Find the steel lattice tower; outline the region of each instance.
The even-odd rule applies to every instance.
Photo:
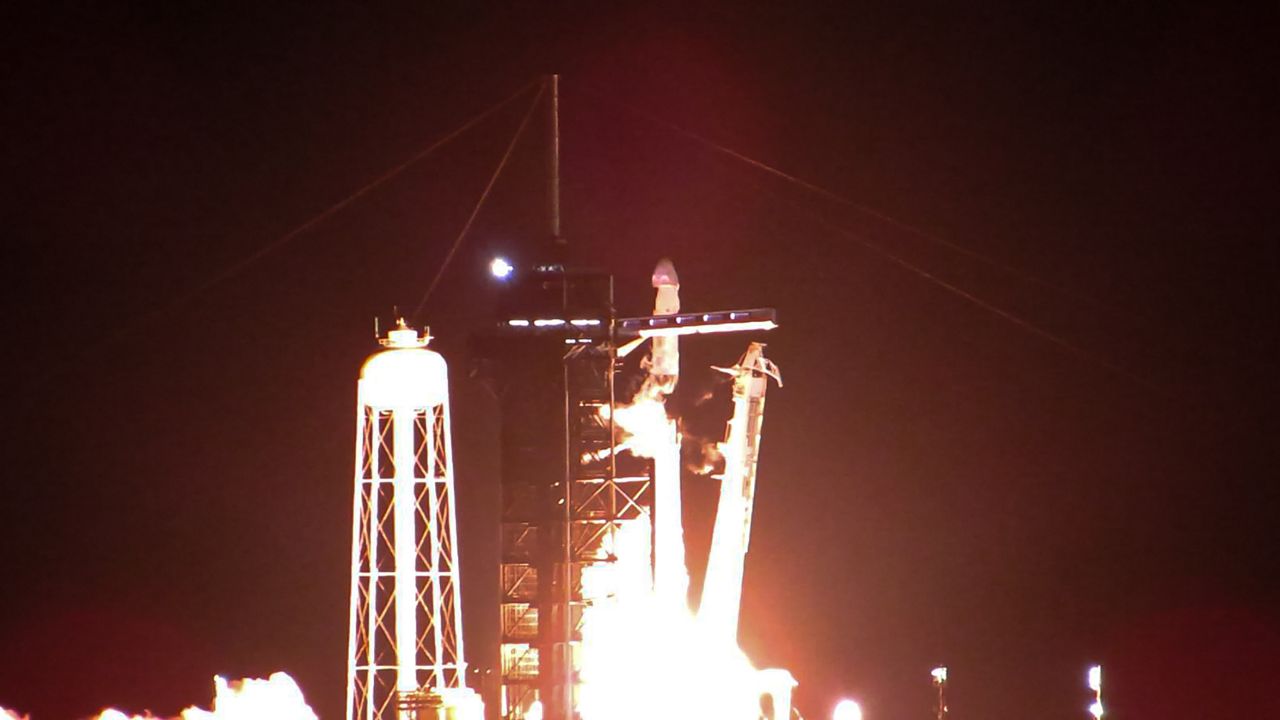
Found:
[[[650,522],[653,486],[651,461],[614,454],[613,412],[616,354],[613,341],[612,276],[552,264],[534,267],[505,290],[497,331],[477,338],[478,352],[502,410],[501,595],[500,716],[506,720],[523,720],[537,701],[544,720],[569,720],[574,717],[583,606],[582,573],[587,567],[611,561],[604,549],[612,546],[612,536],[628,521]]]
[[[444,705],[467,705],[463,717],[472,717],[479,698],[466,689],[450,433],[447,367],[441,356],[425,347],[429,339],[401,323],[380,342],[388,348],[371,356],[362,367],[358,388],[349,650],[347,720],[412,720],[436,716],[422,711]]]

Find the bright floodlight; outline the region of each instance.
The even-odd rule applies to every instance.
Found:
[[[1088,687],[1095,692],[1100,692],[1101,686],[1102,667],[1099,665],[1094,665],[1089,668],[1087,677]]]
[[[947,666],[939,666],[930,671],[935,684],[944,684],[947,680]]]
[[[1103,707],[1101,701],[1096,701],[1090,705],[1089,712],[1092,714],[1094,718],[1101,719],[1103,715]]]
[[[849,699],[843,699],[837,703],[833,712],[832,720],[862,720],[863,716],[860,705],[856,701]]]
[[[508,277],[512,274],[514,267],[505,258],[497,257],[491,261],[489,268],[491,273],[495,278],[504,279]]]

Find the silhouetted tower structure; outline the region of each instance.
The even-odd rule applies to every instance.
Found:
[[[575,713],[583,607],[582,570],[597,564],[613,562],[614,538],[623,525],[634,522],[653,523],[654,461],[615,451],[616,374],[620,340],[693,333],[773,328],[775,315],[771,309],[616,318],[612,276],[604,272],[575,268],[567,264],[567,246],[560,232],[558,78],[551,75],[548,111],[549,149],[548,164],[549,243],[541,250],[545,261],[508,276],[494,331],[476,337],[477,358],[498,398],[501,412],[500,715],[507,720],[523,720],[537,702],[544,720],[573,720]],[[505,261],[496,266],[507,276],[513,268]]]
[[[536,700],[546,720],[569,720],[574,712],[583,601],[581,578],[585,566],[612,561],[605,550],[623,521],[649,518],[653,480],[651,462],[627,455],[613,456],[614,365],[612,277],[602,272],[574,270],[552,262],[515,275],[504,293],[496,331],[477,339],[478,349],[499,399],[502,421],[500,442],[502,470],[500,589],[501,593],[500,714],[512,720],[524,718]]]
[[[614,371],[617,359],[614,335],[613,277],[605,273],[566,266],[567,246],[561,234],[559,192],[559,76],[548,76],[548,242],[541,253],[546,262],[521,270],[509,278],[500,303],[496,331],[476,337],[477,354],[499,399],[501,415],[500,668],[499,712],[504,719],[521,720],[537,702],[544,720],[572,720],[574,713],[583,604],[581,579],[584,566],[610,560],[606,553],[620,522],[648,515],[652,488],[652,464],[633,458],[621,460],[613,456]]]

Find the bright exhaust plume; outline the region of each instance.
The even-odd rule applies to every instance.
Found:
[[[600,554],[614,560],[583,569],[583,594],[588,603],[583,617],[578,710],[584,720],[705,720],[757,720],[761,715],[761,695],[773,695],[776,677],[756,669],[731,637],[709,631],[689,606],[687,595],[688,579],[679,509],[680,465],[679,435],[663,404],[668,390],[652,374],[629,405],[616,408],[613,418],[621,433],[618,446],[640,456],[653,458],[659,510],[651,526],[647,519],[624,521]],[[789,707],[789,685],[782,697],[774,696],[775,707]],[[670,493],[666,511],[662,512],[664,492]]]

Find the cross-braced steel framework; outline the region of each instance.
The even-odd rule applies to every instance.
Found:
[[[574,714],[583,609],[582,570],[589,565],[612,562],[613,535],[629,520],[649,521],[653,487],[652,462],[628,456],[614,457],[615,370],[618,359],[613,333],[612,277],[602,272],[571,270],[555,265],[535,268],[511,286],[497,333],[476,339],[502,410],[501,590],[500,713],[507,720],[522,720],[537,701],[546,720],[569,720]]]
[[[462,627],[449,415],[446,387],[437,397],[438,403],[385,405],[366,397],[363,386],[356,428],[355,496],[354,500],[351,617],[349,653],[347,720],[387,720],[413,717],[401,706],[404,696],[423,690],[465,687]]]
[[[578,657],[585,603],[581,578],[586,567],[615,561],[608,550],[615,546],[614,537],[623,524],[632,521],[650,523],[653,487],[652,462],[626,454],[616,455],[613,420],[615,354],[611,345],[602,339],[576,344],[560,359],[564,414],[563,457],[566,475],[539,476],[526,468],[510,469],[503,493],[503,541],[501,575],[501,647],[502,715],[509,720],[523,718],[535,700],[539,701],[545,718],[572,718],[579,667]]]

